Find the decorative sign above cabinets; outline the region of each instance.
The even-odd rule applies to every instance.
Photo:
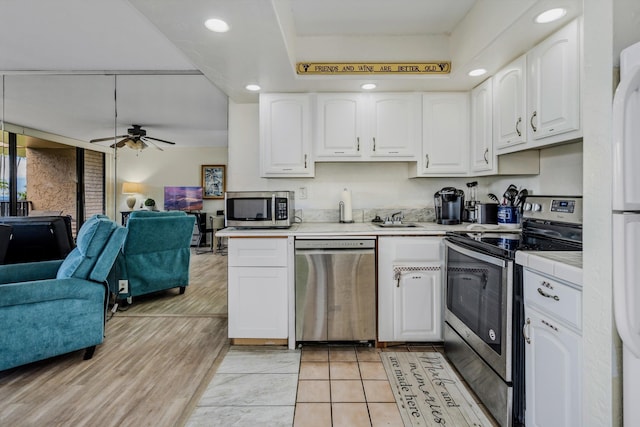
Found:
[[[310,74],[333,75],[374,74],[449,74],[451,70],[451,62],[446,61],[440,62],[418,63],[324,63],[302,62],[297,63],[296,68],[297,74],[302,75]]]

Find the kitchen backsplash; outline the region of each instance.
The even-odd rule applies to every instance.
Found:
[[[394,213],[401,212],[403,217],[404,222],[435,222],[435,212],[433,208],[429,207],[425,208],[405,208],[399,209],[378,208],[352,209],[354,222],[370,222],[377,216],[384,220],[387,217],[391,217]],[[303,222],[329,222],[334,223],[339,222],[339,214],[338,209],[296,209],[296,216]]]

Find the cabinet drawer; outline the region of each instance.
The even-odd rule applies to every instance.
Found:
[[[581,291],[550,277],[533,272],[525,268],[524,273],[524,298],[526,306],[531,305],[535,306],[559,320],[563,321],[581,330],[582,310]]]
[[[287,267],[287,238],[230,238],[228,245],[228,266],[283,267]]]
[[[442,237],[379,237],[379,257],[380,261],[389,262],[400,264],[411,263],[412,265],[418,262],[440,262],[441,258],[441,247]]]

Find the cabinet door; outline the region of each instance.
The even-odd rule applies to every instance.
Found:
[[[254,237],[252,238],[229,238],[228,243],[228,265],[235,267],[239,266],[252,267],[285,267],[288,265],[287,260],[288,242],[287,238],[264,238]]]
[[[399,276],[394,295],[394,341],[442,341],[442,324],[441,320],[442,312],[442,288],[440,267],[436,266],[422,267],[424,270],[402,272]]]
[[[471,95],[471,170],[474,172],[493,171],[494,167],[493,138],[492,115],[492,79],[488,79],[483,83],[472,90]]]
[[[319,94],[316,98],[316,125],[315,152],[317,160],[329,159],[334,160],[357,160],[362,156],[361,143],[364,139],[364,131],[363,127],[365,100],[361,94],[346,94]]]
[[[528,427],[557,427],[581,426],[581,397],[582,389],[581,382],[582,360],[581,337],[552,318],[530,307],[525,307],[525,334],[530,339],[525,345],[525,371],[526,405],[525,420]]]
[[[382,161],[385,157],[400,160],[417,160],[416,151],[419,145],[421,130],[421,101],[420,94],[390,94],[373,94],[370,99],[369,120],[369,135],[365,143],[369,153],[374,159],[380,157]]]
[[[441,248],[442,237],[380,237],[378,241],[378,341],[441,341],[442,317]]]
[[[493,131],[498,151],[502,148],[509,147],[526,142],[526,93],[526,55],[523,55],[498,72],[493,79]]]
[[[580,129],[580,68],[579,21],[575,20],[568,25],[533,48],[527,56],[528,74],[528,89],[527,98],[529,118],[528,122],[529,134],[533,140],[537,140]]]
[[[442,174],[466,174],[468,168],[469,136],[469,93],[429,93],[423,95],[423,121],[422,154],[419,164],[419,174],[423,175]]]
[[[288,318],[287,279],[287,267],[228,267],[228,324],[230,338],[287,338]]]
[[[310,95],[304,94],[268,94],[260,96],[260,122],[261,136],[260,140],[261,158],[261,177],[312,177],[314,173],[314,165],[311,156],[311,112]]]

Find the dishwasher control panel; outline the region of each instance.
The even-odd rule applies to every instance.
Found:
[[[375,248],[375,239],[346,239],[342,240],[330,239],[304,239],[304,240],[295,240],[295,248],[297,249],[371,249]]]

